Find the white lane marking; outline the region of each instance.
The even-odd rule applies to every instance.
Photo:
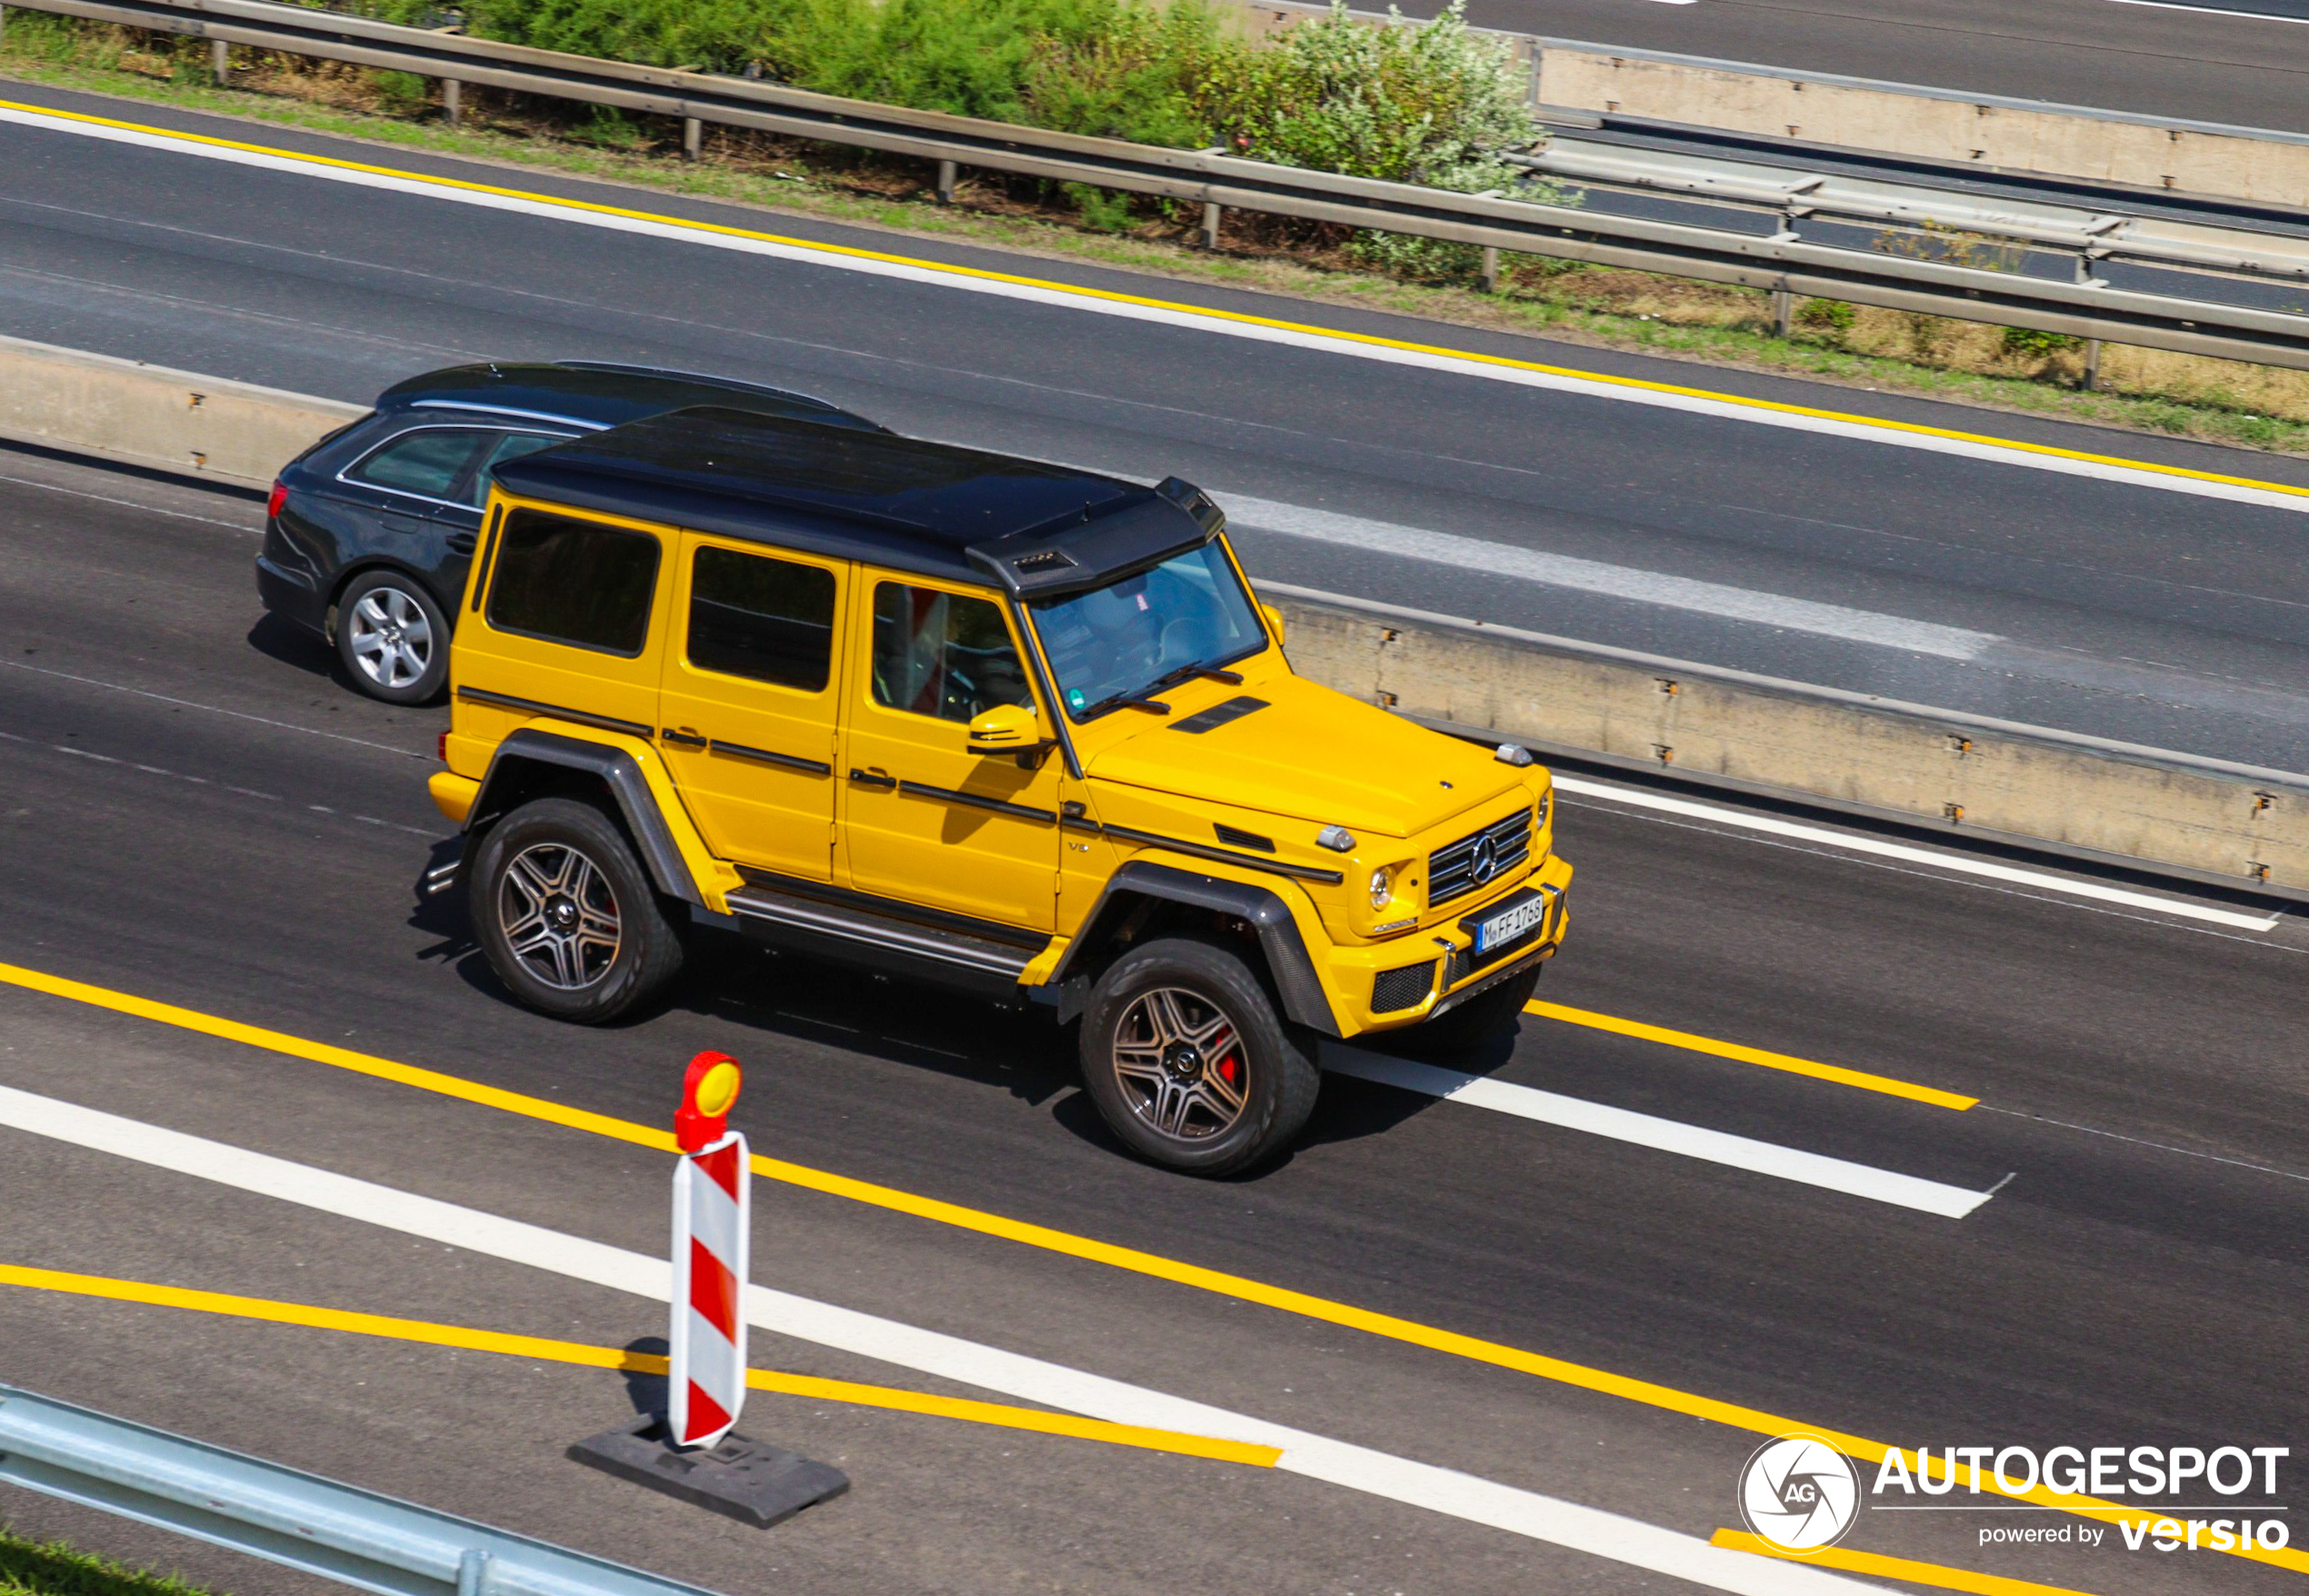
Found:
[[[1969,662],[2004,639],[1999,635],[1575,557],[1214,490],[1231,524],[1282,535],[1329,544],[1824,636]]]
[[[1447,352],[1367,344],[1319,329],[1260,324],[1189,307],[1137,303],[1055,283],[1007,281],[929,262],[867,258],[835,246],[740,235],[672,218],[611,214],[571,202],[459,187],[454,180],[351,169],[284,153],[224,147],[156,131],[98,125],[25,109],[0,106],[0,122],[385,191],[1083,312],[1631,404],[2302,513],[2309,512],[2309,495],[2252,484],[2174,474],[2143,464],[2041,453],[2005,441],[1911,430],[1863,417],[1814,413],[1720,394],[1620,383],[1578,373],[1518,368]]]
[[[1806,825],[1776,817],[1557,773],[1554,784],[1564,792],[1803,841],[1832,848],[1927,865],[1945,871],[2249,931],[2269,932],[2284,917],[2282,910],[2265,914],[2244,913],[2000,863],[1968,856],[1895,843],[1883,839]]]
[[[8,659],[0,659],[0,665],[60,680],[120,693],[182,707],[187,707],[268,726],[342,742],[405,757],[430,761],[432,756],[341,733],[334,733],[259,715],[185,699]]]
[[[1326,1070],[1499,1112],[1950,1218],[1962,1219],[1988,1201],[1991,1194],[1520,1085],[1336,1045],[1324,1047],[1322,1062]]]
[[[1744,1596],[1847,1596],[1881,1588],[1823,1572],[1716,1548],[1694,1536],[973,1342],[756,1285],[748,1287],[747,1320],[762,1328],[1042,1404],[1118,1422],[1188,1431],[1282,1448],[1285,1471]],[[2,1085],[0,1124],[660,1302],[670,1297],[671,1267],[658,1258]]]
[[[224,527],[250,535],[262,536],[263,527],[174,510],[121,498],[0,474],[0,484],[26,486],[48,492],[137,510],[141,512]]]

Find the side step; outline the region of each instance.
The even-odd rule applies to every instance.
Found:
[[[1019,975],[1046,943],[1027,947],[879,912],[869,907],[808,897],[756,883],[728,893],[727,908],[742,919],[748,932],[773,943],[987,992],[1015,995]]]

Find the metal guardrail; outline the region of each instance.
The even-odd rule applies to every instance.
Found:
[[[1205,240],[1215,240],[1220,214],[1228,208],[1747,286],[1775,293],[1783,317],[1794,296],[1814,296],[2194,354],[2309,369],[2309,315],[2183,293],[2114,285],[2089,269],[2107,254],[2105,232],[2077,229],[2075,280],[2062,281],[1919,254],[1912,256],[1820,240],[1786,226],[1766,233],[1324,174],[1204,152],[1173,150],[828,96],[755,80],[613,62],[402,26],[269,0],[5,0],[9,5],[211,40],[220,54],[235,44],[681,119],[691,147],[702,124],[720,124],[935,161],[943,194],[964,166],[1159,195],[1202,204]],[[2165,263],[2182,269],[2260,270],[2247,261],[2268,236],[2192,228],[2202,259],[2183,259],[2187,240],[2167,238]],[[1948,196],[1920,188],[1893,226],[1987,232],[1988,217],[1945,223],[1932,211]],[[1784,194],[1771,202],[1790,216],[1817,203],[1806,194]],[[2132,228],[2124,242],[2154,245],[2146,228]],[[1838,178],[1831,197],[1859,185]]]
[[[5,1385],[0,1385],[0,1481],[145,1522],[387,1596],[710,1596],[702,1589]]]

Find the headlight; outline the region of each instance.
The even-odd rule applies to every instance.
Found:
[[[1543,792],[1535,802],[1534,815],[1534,833],[1544,831],[1547,826],[1552,799],[1552,786],[1548,791]]]
[[[1391,870],[1387,867],[1380,867],[1373,871],[1369,883],[1369,900],[1374,911],[1383,909],[1390,900],[1392,883]]]

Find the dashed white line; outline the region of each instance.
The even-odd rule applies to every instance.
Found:
[[[1991,1194],[1536,1089],[1340,1046],[1325,1046],[1323,1060],[1325,1070],[1449,1101],[1948,1218],[1963,1219],[1988,1201]]]
[[[1114,1421],[1235,1439],[1281,1449],[1277,1469],[1742,1596],[1852,1596],[1880,1588],[1817,1570],[1716,1548],[1695,1536],[1028,1356],[769,1288],[750,1286],[746,1300],[747,1319],[764,1329],[1028,1401]],[[667,1261],[13,1088],[0,1087],[1,1125],[657,1301],[668,1300],[671,1282]]]

